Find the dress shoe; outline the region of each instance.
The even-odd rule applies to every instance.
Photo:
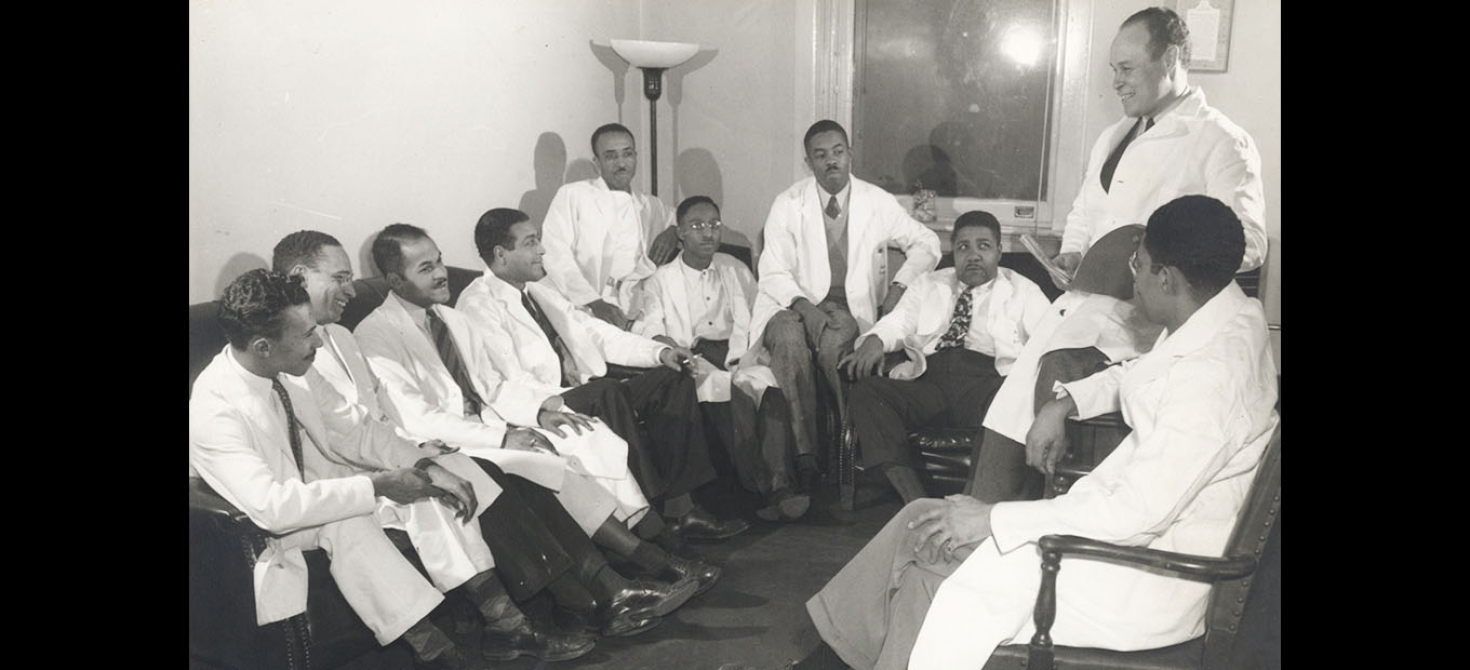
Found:
[[[790,489],[784,488],[772,495],[769,505],[756,511],[757,517],[767,521],[793,521],[802,517],[809,509],[811,500],[809,495],[793,493]]]
[[[562,606],[558,604],[552,608],[552,620],[561,631],[568,633],[598,632],[601,627],[595,610],[580,611]]]
[[[508,631],[495,631],[487,627],[482,634],[481,653],[487,659],[507,662],[525,654],[547,661],[559,661],[577,658],[591,651],[595,644],[595,637],[582,632],[568,633],[548,630],[532,622],[531,618],[525,617],[519,626]]]
[[[668,568],[666,572],[667,576],[676,581],[691,579],[695,581],[698,586],[694,594],[696,596],[704,593],[714,586],[723,571],[720,567],[710,564],[677,556],[671,554]]]
[[[703,509],[696,508],[687,514],[668,523],[668,528],[686,540],[723,540],[734,536],[748,529],[748,523],[739,519],[720,521]]]
[[[655,625],[659,617],[669,614],[689,600],[698,588],[698,583],[693,579],[683,579],[671,584],[639,579],[633,580],[630,586],[619,591],[611,597],[602,615],[602,635],[609,637],[625,636],[643,632]],[[650,620],[654,624],[644,624]]]

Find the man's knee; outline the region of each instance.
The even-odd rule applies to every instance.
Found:
[[[763,339],[766,346],[774,356],[786,352],[805,352],[809,351],[807,344],[804,326],[798,314],[791,310],[785,309],[776,313],[767,324]]]

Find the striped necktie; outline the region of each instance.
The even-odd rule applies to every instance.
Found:
[[[465,364],[450,333],[441,318],[431,308],[426,310],[428,317],[429,328],[438,354],[462,393],[465,417],[478,417],[484,404],[481,398],[475,390]]]
[[[304,468],[299,425],[294,415],[293,406],[285,388],[278,378],[272,378],[272,387],[279,397],[284,407],[287,418],[290,445],[294,456],[295,462],[301,475],[301,479],[304,483],[306,479]]]

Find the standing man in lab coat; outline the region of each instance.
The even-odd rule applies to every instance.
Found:
[[[792,409],[799,476],[809,488],[816,475],[816,391],[813,359],[835,394],[839,413],[846,414],[836,362],[852,348],[854,338],[895,306],[909,283],[936,267],[942,250],[937,235],[910,216],[889,192],[851,175],[850,145],[845,129],[833,120],[815,122],[804,135],[805,162],[813,173],[776,196],[763,229],[764,245],[759,261],[758,295],[752,310],[751,333],[759,338],[746,358],[769,364]],[[891,283],[888,279],[887,250],[891,244],[900,247],[907,257]]]
[[[674,256],[678,244],[673,213],[658,198],[633,191],[632,181],[637,171],[637,150],[632,132],[622,124],[612,123],[596,128],[590,140],[599,175],[587,180],[563,185],[553,197],[540,233],[546,250],[548,281],[575,305],[588,310],[598,318],[626,331],[642,308],[641,281]]]
[[[806,607],[826,645],[816,655],[835,657],[857,669],[979,668],[998,645],[1029,639],[1034,632],[1032,614],[1042,576],[1036,540],[1048,534],[1072,534],[1120,544],[1210,556],[1222,555],[1278,419],[1276,374],[1262,306],[1231,281],[1246,248],[1240,220],[1226,205],[1206,196],[1185,196],[1160,208],[1149,219],[1144,241],[1130,265],[1141,311],[1164,329],[1149,354],[1064,386],[1060,397],[1045,404],[1027,440],[1028,461],[1045,470],[1055,466],[1065,416],[1089,417],[1121,409],[1134,429],[1111,455],[1057,499],[989,504],[961,495],[909,503]],[[1200,636],[1211,585],[1103,561],[1070,559],[1058,580],[1054,641],[1059,645],[1128,650],[1158,648]]]
[[[1072,274],[1092,244],[1114,229],[1141,222],[1159,206],[1185,194],[1206,194],[1228,205],[1242,221],[1246,246],[1238,271],[1259,267],[1265,258],[1267,243],[1260,155],[1250,135],[1206,102],[1204,91],[1188,82],[1190,43],[1187,25],[1175,11],[1154,6],[1135,13],[1123,23],[1109,50],[1114,86],[1126,117],[1104,130],[1092,150],[1084,181],[1068,217],[1056,265]],[[1147,352],[1157,332],[1137,315],[1136,303],[1070,290],[1055,301],[1049,314],[1021,355],[993,401],[984,423],[986,430],[970,492],[990,502],[1022,498],[1026,477],[1022,444],[1039,407],[1054,394],[1054,383],[1079,379],[1106,366]]]

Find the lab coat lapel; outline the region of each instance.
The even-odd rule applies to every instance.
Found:
[[[831,282],[831,270],[826,251],[827,245],[824,219],[822,213],[821,192],[814,177],[804,193],[800,209],[801,223],[799,233],[803,238],[806,255],[801,273],[811,281],[801,281],[802,277],[798,276],[797,284],[803,287],[810,286],[821,287],[818,295],[808,297],[814,303],[820,302],[830,288]]]
[[[419,377],[434,393],[434,398],[439,399],[439,408],[462,411],[463,397],[457,385],[440,358],[437,350],[429,339],[418,327],[396,297],[389,295],[380,307],[404,344],[410,358],[420,372]],[[467,355],[461,351],[461,356]]]

